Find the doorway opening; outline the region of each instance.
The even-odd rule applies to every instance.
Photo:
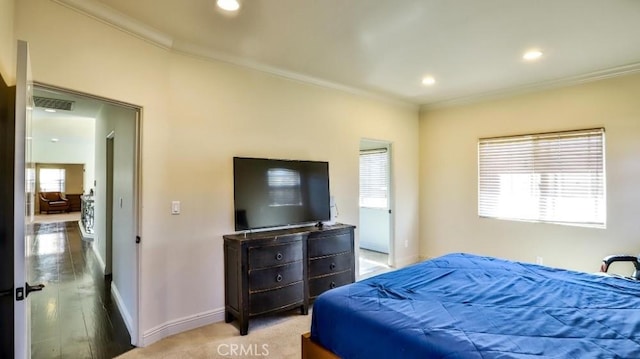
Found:
[[[139,136],[139,107],[91,95],[42,84],[35,84],[32,135],[32,162],[45,164],[82,165],[83,169],[79,175],[62,179],[66,186],[60,192],[68,199],[73,198],[74,204],[64,211],[54,213],[43,223],[35,223],[35,232],[28,242],[32,250],[27,260],[30,264],[30,281],[44,283],[46,287],[41,296],[34,297],[31,303],[31,349],[33,353],[55,353],[59,356],[80,357],[113,357],[131,349],[138,343],[139,273],[138,269],[139,253],[135,239],[138,234]],[[59,315],[64,312],[80,314],[79,320],[63,320],[49,316],[52,307]],[[34,187],[40,191],[36,173]],[[59,300],[64,294],[66,301]],[[59,221],[52,220],[58,215]]]
[[[360,142],[360,181],[359,214],[360,219],[359,228],[359,277],[364,278],[389,270],[393,264],[393,238],[392,234],[393,214],[391,203],[391,142],[377,140],[363,139]]]

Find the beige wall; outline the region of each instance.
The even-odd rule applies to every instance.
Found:
[[[30,42],[34,77],[38,81],[136,104],[143,107],[142,125],[141,282],[141,329],[144,345],[170,333],[186,329],[193,324],[222,320],[224,301],[222,235],[233,232],[233,193],[232,156],[252,156],[293,159],[325,160],[330,162],[331,190],[339,208],[339,222],[358,224],[358,155],[360,138],[369,138],[390,141],[393,146],[393,168],[396,217],[395,230],[397,259],[406,263],[418,258],[418,110],[414,107],[392,104],[281,78],[231,65],[188,57],[157,47],[53,2],[45,0],[21,0],[17,5],[17,35]],[[171,200],[182,201],[182,214],[171,216],[170,209]]]
[[[16,40],[14,36],[14,12],[15,0],[0,0],[0,73],[8,85],[11,86],[15,85],[15,77],[16,71],[15,67],[16,53]]]
[[[450,252],[462,251],[535,262],[536,256],[542,256],[546,265],[596,272],[602,257],[611,253],[640,253],[640,221],[638,217],[640,208],[640,75],[634,75],[473,105],[422,111],[420,121],[421,257],[431,257]],[[607,229],[598,229],[486,219],[479,219],[477,215],[477,139],[483,137],[598,127],[606,128]]]

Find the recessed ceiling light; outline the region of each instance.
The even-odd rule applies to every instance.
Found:
[[[57,138],[51,138],[51,142],[55,143],[59,141],[59,139]]]
[[[54,113],[57,111],[54,109],[46,108],[44,111],[47,112]]]
[[[217,6],[222,9],[228,11],[235,11],[239,10],[240,6],[239,2],[236,0],[217,0]]]
[[[435,84],[436,82],[435,78],[432,76],[424,76],[422,80],[422,84],[426,86],[431,86]]]
[[[543,54],[540,50],[532,50],[525,52],[523,55],[523,59],[527,61],[533,61],[537,60],[541,58]]]

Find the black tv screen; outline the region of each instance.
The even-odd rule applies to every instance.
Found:
[[[235,227],[236,231],[327,221],[330,217],[329,176],[328,162],[284,160],[252,158],[234,157],[234,195]]]

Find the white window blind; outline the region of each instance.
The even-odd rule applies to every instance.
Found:
[[[35,193],[35,185],[36,181],[35,170],[34,168],[26,168],[25,171],[25,192],[28,193]]]
[[[43,168],[39,170],[39,174],[40,192],[65,192],[65,169],[55,168]]]
[[[479,140],[479,159],[478,210],[481,217],[543,222],[604,228],[606,224],[606,206],[604,154],[604,128],[575,131],[483,139]]]
[[[360,151],[360,207],[377,208],[388,208],[388,154],[386,149]]]

